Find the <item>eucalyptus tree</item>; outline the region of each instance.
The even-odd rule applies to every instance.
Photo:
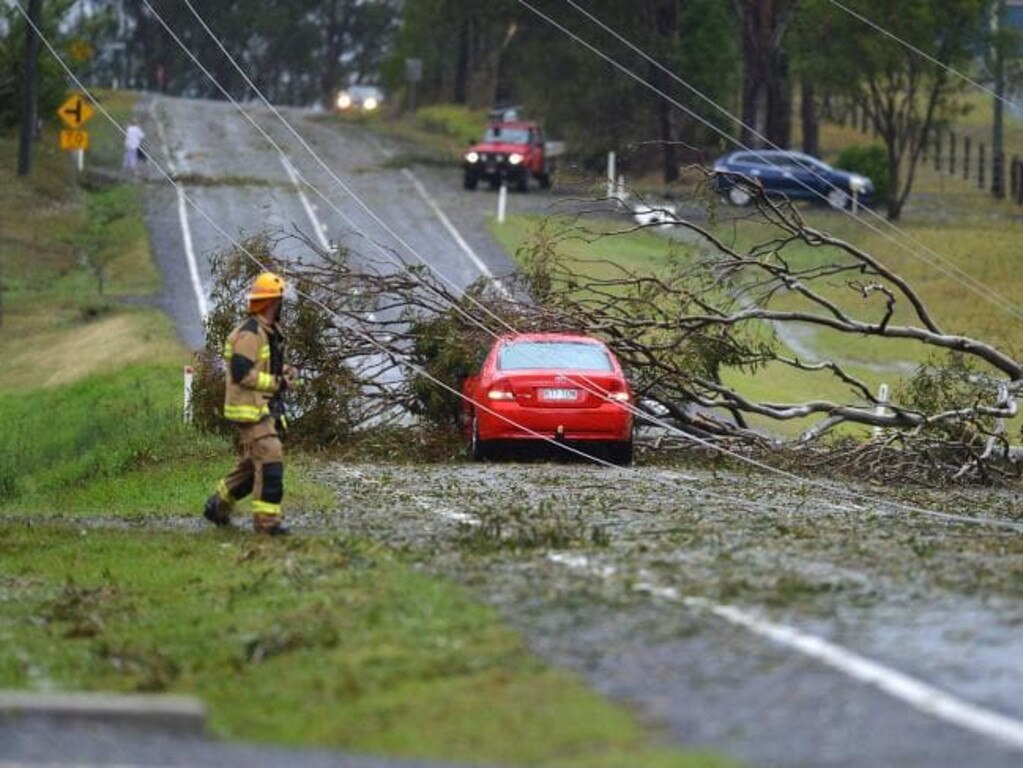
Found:
[[[937,127],[961,114],[964,108],[961,97],[966,82],[952,71],[969,71],[982,48],[988,22],[989,0],[901,0],[897,5],[884,0],[862,0],[844,7],[829,0],[803,0],[798,18],[801,66],[818,84],[862,109],[886,148],[891,184],[885,202],[889,219],[898,219],[912,190],[919,159]]]

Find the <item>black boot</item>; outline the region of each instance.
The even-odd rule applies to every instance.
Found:
[[[204,508],[203,515],[208,521],[219,527],[231,527],[230,515],[220,512],[221,501],[217,494],[213,494],[207,501]]]
[[[262,531],[262,533],[271,536],[287,536],[291,535],[291,531],[290,527],[283,523],[276,523],[276,524]]]

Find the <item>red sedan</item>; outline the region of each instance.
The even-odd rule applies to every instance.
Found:
[[[632,393],[616,357],[604,343],[589,336],[563,333],[530,333],[503,336],[496,340],[478,373],[467,378],[463,385],[463,425],[472,459],[479,460],[492,456],[499,442],[552,440],[573,444],[587,454],[601,453],[614,463],[627,464],[632,461],[633,441]]]

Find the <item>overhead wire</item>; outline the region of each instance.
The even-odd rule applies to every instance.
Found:
[[[1015,318],[1023,320],[1023,308],[974,277],[947,258],[868,207],[864,207],[868,216],[875,218],[891,230],[902,236],[906,242],[901,242],[891,234],[856,216],[844,208],[840,211],[876,234],[933,267],[942,274],[996,305]],[[528,0],[516,1],[540,18],[617,69],[699,122],[731,144],[755,155],[758,150],[745,144],[694,110],[685,105],[563,25],[549,15],[539,10]],[[568,4],[635,51],[660,70],[743,128],[775,150],[782,149],[687,81],[661,64],[572,0],[565,0]],[[800,179],[793,179],[797,184],[823,201],[828,202],[827,197]],[[811,168],[801,166],[834,189],[841,189],[817,173]],[[918,246],[924,253],[908,246],[907,242]]]
[[[991,89],[957,69],[941,61],[859,12],[836,0],[826,0],[830,3],[849,15],[950,74],[1008,106],[1023,111],[1023,107],[1018,103],[1013,101]]]
[[[949,522],[976,524],[1023,531],[1023,525],[1011,521],[951,514],[874,497],[825,484],[828,490],[836,491],[844,496],[873,502],[889,508],[920,514]],[[28,16],[18,0],[13,0],[19,11],[33,27],[51,53],[79,89],[88,96],[107,119],[123,134],[125,129],[95,98],[70,68],[51,43]],[[232,243],[256,265],[266,268],[248,249],[225,231],[189,196],[183,192],[181,185],[160,165],[156,164],[161,174],[167,181],[180,190],[191,207],[228,241]],[[596,463],[613,466],[608,462],[535,432],[480,404],[472,402],[474,406],[480,408],[534,436]],[[429,374],[426,370],[409,361],[403,360],[397,362],[430,380],[437,385],[459,398],[471,402],[465,395]],[[821,486],[822,484],[754,461],[754,466],[801,483]],[[684,436],[741,460],[752,461],[746,457],[723,449],[719,446],[678,430]],[[697,493],[749,506],[749,502],[703,489],[696,489]],[[341,319],[337,313],[313,296],[306,294],[305,298],[311,301],[329,314]],[[389,357],[392,352],[367,334],[362,334],[370,344]],[[846,511],[863,511],[856,508],[843,507],[831,502],[838,509]],[[303,142],[308,151],[315,152],[308,145]],[[278,113],[279,119],[286,120]],[[761,506],[754,503],[754,508]]]
[[[868,495],[837,488],[831,485],[820,483],[777,468],[747,456],[729,451],[714,443],[687,432],[670,423],[666,422],[636,408],[630,404],[629,408],[634,415],[638,415],[682,436],[686,439],[707,448],[730,455],[740,461],[756,468],[802,483],[808,483],[825,487],[833,491],[838,491],[849,498],[879,502],[892,506],[893,502],[873,498]],[[255,85],[194,8],[190,0],[183,0],[211,38],[218,43],[219,48],[259,97],[271,110],[277,118],[285,123],[293,135],[298,136],[297,132],[287,121],[268,101]],[[894,503],[894,505],[906,510],[950,521],[962,522],[966,521],[977,522],[978,518],[962,516]],[[474,301],[482,310],[499,320],[507,327],[514,331],[512,327],[479,302]],[[303,138],[301,142],[304,148],[316,158],[321,165],[326,166],[314,151]],[[435,272],[435,268],[409,246],[405,246],[426,266]],[[344,185],[346,191],[355,198],[355,193],[348,186]],[[477,321],[479,327],[496,336],[493,332]],[[1000,525],[1003,521],[988,520],[988,524]],[[600,391],[591,388],[591,394],[601,395]],[[596,457],[589,456],[590,459],[601,463]],[[237,106],[237,102],[229,96],[228,97]],[[592,387],[593,381],[586,382]],[[1023,524],[1018,527],[1023,531]],[[1016,527],[1013,523],[1008,527]],[[148,4],[149,0],[142,0]],[[331,176],[336,178],[336,173]]]

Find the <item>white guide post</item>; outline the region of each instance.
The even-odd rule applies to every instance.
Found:
[[[885,382],[879,385],[877,399],[879,402],[875,409],[875,415],[885,415],[886,411],[885,403],[887,403],[889,395],[889,387]],[[876,437],[880,436],[882,430],[880,426],[873,426],[873,436]]]
[[[507,202],[507,185],[503,182],[499,189],[498,198],[497,221],[500,225],[505,222]]]
[[[184,366],[183,373],[183,419],[186,424],[192,423],[192,390],[194,375],[194,370],[192,366]]]
[[[607,161],[607,197],[611,198],[615,196],[616,168],[616,156],[614,151],[609,151]]]

